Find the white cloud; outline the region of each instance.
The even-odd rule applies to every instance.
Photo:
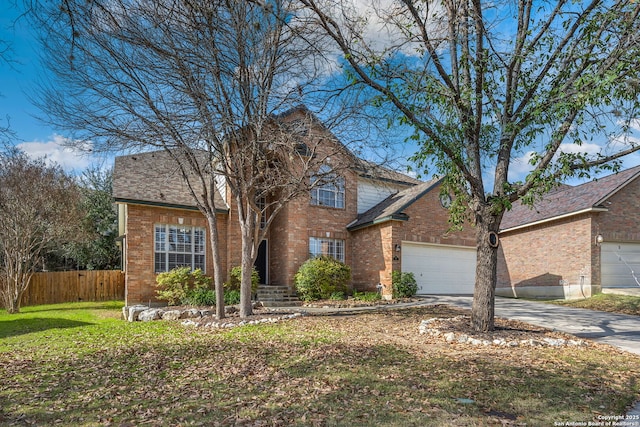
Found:
[[[423,44],[407,40],[407,33],[412,26],[413,21],[408,18],[409,14],[406,7],[391,0],[352,0],[352,9],[357,15],[359,19],[351,18],[351,22],[359,22],[363,26],[357,31],[368,44],[369,48],[379,54],[390,48],[393,53],[399,51],[410,56],[417,55]],[[418,7],[418,12],[426,23],[429,31],[434,39],[442,32],[442,22],[446,20],[443,6],[438,2],[426,2]]]
[[[510,165],[508,178],[511,182],[524,180],[528,173],[534,169],[534,165],[531,164],[530,161],[534,155],[534,151],[529,151],[521,156],[513,159],[512,160]],[[565,143],[560,145],[558,152],[571,153],[587,153],[588,155],[592,155],[602,151],[602,146],[594,143],[584,143],[580,145],[569,143]]]
[[[602,151],[602,146],[595,143],[583,143],[580,145],[572,143],[564,143],[560,145],[558,152],[571,153],[577,153],[596,154]]]
[[[511,182],[524,180],[524,177],[532,170],[534,166],[529,163],[534,154],[532,150],[519,157],[512,159],[509,167],[508,180]]]
[[[85,144],[81,149],[71,148],[69,145],[71,141],[67,138],[60,135],[53,134],[48,141],[38,141],[24,142],[17,145],[17,147],[29,156],[33,158],[45,158],[48,162],[57,164],[67,171],[80,171],[86,169],[93,161],[90,152],[90,144]]]
[[[630,134],[622,134],[613,137],[610,141],[607,147],[611,152],[621,151],[633,147],[640,145],[640,137]]]

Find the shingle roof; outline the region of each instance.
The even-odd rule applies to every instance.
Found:
[[[135,202],[147,204],[187,208],[196,208],[196,203],[192,197],[176,163],[164,150],[117,157],[116,156],[114,168],[113,195],[116,201]],[[217,189],[214,196],[217,209],[224,210],[228,209]]]
[[[532,206],[524,205],[519,202],[514,203],[511,210],[505,213],[501,225],[501,231],[529,224],[579,212],[594,208],[602,207],[603,202],[640,175],[640,165],[608,176],[579,185],[574,187],[563,185],[554,191],[546,195]]]
[[[421,181],[410,176],[384,167],[380,165],[367,161],[359,159],[359,160],[354,168],[357,174],[362,177],[376,180],[411,185],[421,184]]]
[[[353,222],[346,227],[351,231],[389,220],[407,220],[410,218],[403,212],[414,202],[437,186],[441,179],[434,179],[429,181],[421,183],[389,196],[381,202],[362,214]]]

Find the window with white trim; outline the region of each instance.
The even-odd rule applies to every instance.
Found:
[[[311,177],[311,184],[314,185],[311,191],[311,205],[324,206],[336,208],[344,208],[345,202],[345,185],[344,178],[339,176],[332,172],[330,167],[326,165],[322,165],[319,169],[317,174]]]
[[[154,236],[154,267],[156,273],[169,271],[177,267],[188,267],[194,270],[198,268],[205,272],[205,246],[206,232],[205,228],[196,227],[156,224]]]
[[[344,252],[345,240],[337,239],[310,237],[309,246],[310,257],[329,256],[339,261],[344,262],[345,260],[345,250]]]

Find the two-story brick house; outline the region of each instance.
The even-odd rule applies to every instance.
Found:
[[[336,178],[288,202],[275,218],[260,248],[256,262],[263,283],[293,286],[293,278],[301,264],[311,256],[330,255],[352,266],[353,287],[360,290],[375,290],[380,283],[386,296],[391,294],[391,274],[394,270],[415,272],[420,293],[473,293],[475,265],[475,241],[472,226],[460,232],[449,233],[448,212],[440,195],[440,181],[420,182],[411,177],[356,159],[344,146],[342,163],[351,162],[349,167],[340,168]],[[165,152],[158,151],[117,157],[114,170],[114,196],[119,207],[124,266],[126,277],[126,304],[155,302],[155,275],[184,264],[212,274],[207,222],[194,203],[177,167]],[[231,268],[240,264],[240,250],[239,225],[233,209],[235,205],[223,178],[219,176],[216,196],[217,216],[221,258],[225,277]],[[340,142],[315,118],[308,125],[314,127],[314,133],[327,133],[326,141]],[[306,111],[293,110],[289,114],[310,114]]]

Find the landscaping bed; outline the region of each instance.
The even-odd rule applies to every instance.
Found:
[[[319,308],[349,308],[360,307],[381,306],[396,305],[394,304],[417,302],[421,300],[420,298],[397,298],[388,300],[382,299],[371,301],[354,299],[354,297],[342,300],[322,300],[306,302],[303,302],[302,307]]]

